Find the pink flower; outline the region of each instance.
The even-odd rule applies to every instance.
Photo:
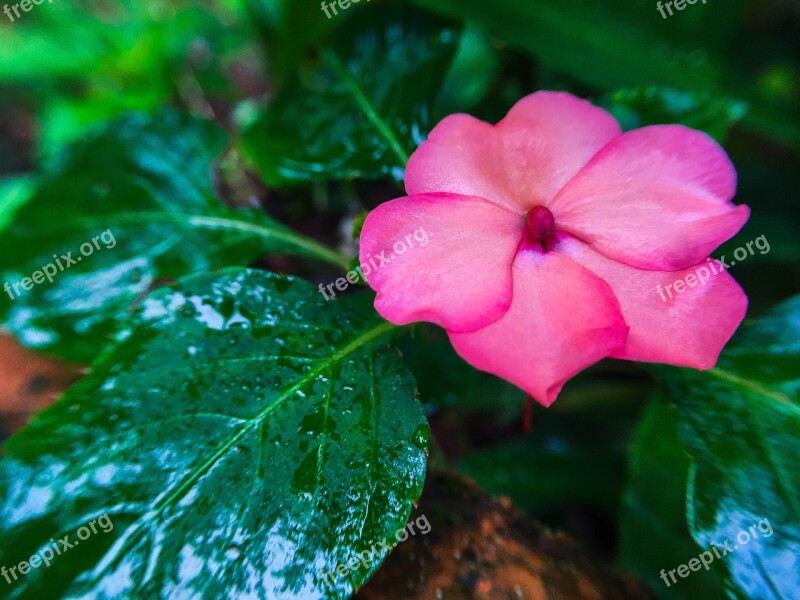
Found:
[[[464,114],[451,115],[440,122],[408,161],[405,181],[408,196],[379,205],[367,218],[361,234],[360,260],[383,253],[390,258],[393,244],[421,226],[430,240],[424,249],[411,249],[368,274],[368,283],[377,293],[375,308],[395,325],[427,320],[445,328],[456,351],[470,364],[514,383],[548,407],[569,378],[604,357],[666,363],[708,370],[745,315],[748,298],[725,270],[689,288],[664,301],[658,291],[696,271],[715,248],[735,234],[749,217],[749,208],[731,203],[737,181],[734,167],[721,147],[705,134],[679,125],[650,126],[625,133],[607,112],[567,93],[539,92],[521,99],[495,127]]]

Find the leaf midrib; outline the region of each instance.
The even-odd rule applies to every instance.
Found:
[[[80,227],[88,229],[99,226],[113,230],[113,223],[123,224],[135,224],[172,223],[190,228],[199,227],[210,229],[226,229],[249,233],[270,240],[282,241],[313,256],[338,267],[349,268],[349,261],[345,258],[317,241],[287,229],[283,230],[277,226],[271,226],[247,221],[231,217],[223,217],[189,213],[161,211],[152,211],[119,212],[109,215],[74,219],[62,226],[50,227],[43,231],[47,234],[74,230]]]
[[[367,119],[375,128],[388,144],[398,159],[400,166],[405,167],[410,158],[389,125],[379,114],[353,76],[345,67],[337,55],[329,51],[325,55],[333,66],[335,71],[361,111]]]
[[[705,371],[709,374],[728,383],[748,390],[754,393],[764,396],[789,407],[795,410],[800,410],[796,403],[786,394],[782,392],[770,390],[759,383],[755,381],[741,377],[729,371],[716,367]]]
[[[143,529],[145,524],[160,516],[163,510],[178,500],[233,447],[248,433],[261,424],[272,411],[321,373],[328,369],[370,342],[395,328],[390,322],[382,322],[363,333],[325,359],[319,360],[318,364],[309,371],[294,384],[258,413],[241,424],[240,429],[231,435],[218,448],[201,466],[188,474],[170,490],[166,491],[161,500],[157,500],[133,525],[115,553],[104,558],[101,564],[114,562],[117,557],[125,553],[133,541],[137,540]],[[255,356],[252,360],[259,360],[260,356]],[[92,583],[97,582],[98,573]]]

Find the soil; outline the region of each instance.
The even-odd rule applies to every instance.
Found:
[[[23,348],[11,338],[5,335],[0,335],[0,440],[3,440],[28,422],[31,416],[55,401],[66,388],[80,377],[79,369],[65,366],[55,361],[43,357]]]
[[[355,596],[360,600],[616,600],[642,600],[654,598],[639,582],[618,574],[608,566],[591,558],[582,547],[565,534],[550,530],[532,520],[505,498],[492,497],[463,475],[439,468],[430,468],[418,507],[412,512],[411,521],[424,515],[431,526],[425,536],[418,532],[397,546],[374,576]]]

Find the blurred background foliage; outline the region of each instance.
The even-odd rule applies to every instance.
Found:
[[[49,253],[23,241],[35,228],[106,201],[105,211],[141,202],[138,189],[88,202],[86,189],[108,177],[101,160],[82,164],[79,139],[92,138],[104,154],[118,152],[133,164],[148,162],[136,146],[173,148],[197,172],[213,170],[215,190],[197,190],[199,204],[217,196],[229,206],[268,213],[248,218],[281,222],[352,255],[356,246],[349,229],[355,216],[401,193],[404,161],[442,115],[462,111],[495,122],[522,96],[538,89],[565,89],[606,107],[627,130],[652,123],[681,123],[706,131],[724,144],[739,172],[738,202],[751,206],[752,220],[716,256],[764,234],[771,249],[736,265],[733,274],[750,295],[749,327],[721,362],[729,378],[712,383],[693,373],[612,362],[602,363],[574,379],[551,410],[528,406],[520,391],[461,362],[438,329],[419,324],[402,343],[442,454],[490,491],[507,495],[537,518],[571,532],[597,553],[640,576],[663,598],[788,598],[800,596],[800,567],[789,558],[800,549],[800,484],[795,463],[799,443],[797,331],[800,314],[796,301],[772,308],[800,292],[798,191],[800,181],[800,4],[791,0],[730,0],[691,5],[665,20],[649,0],[428,0],[358,3],[328,19],[316,0],[74,1],[53,0],[10,22],[0,14],[0,228],[9,227],[0,258],[0,271],[25,273]],[[214,238],[199,238],[189,245],[197,260],[152,258],[137,281],[115,283],[114,301],[90,308],[105,313],[90,322],[67,302],[80,280],[65,279],[59,293],[36,298],[37,305],[1,309],[7,328],[28,344],[74,362],[89,362],[115,330],[116,314],[156,281],[207,267],[250,264],[330,282],[337,271],[279,255],[254,262],[265,247],[229,248]],[[770,541],[667,588],[657,576],[762,518],[769,518],[777,533]],[[148,141],[126,134],[129,110],[152,115]],[[215,122],[214,128],[164,115],[166,107]],[[131,246],[123,258],[134,261],[146,250]],[[152,198],[168,198],[170,189],[152,187]],[[32,335],[45,330],[59,331],[57,336]]]

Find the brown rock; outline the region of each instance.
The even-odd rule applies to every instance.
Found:
[[[589,557],[583,548],[564,534],[549,530],[524,514],[506,498],[495,499],[463,475],[433,467],[429,472],[422,498],[411,519],[424,514],[432,527],[426,536],[418,533],[396,547],[377,573],[354,597],[361,600],[615,600],[644,600],[654,598],[640,583],[617,574],[611,567]]]

